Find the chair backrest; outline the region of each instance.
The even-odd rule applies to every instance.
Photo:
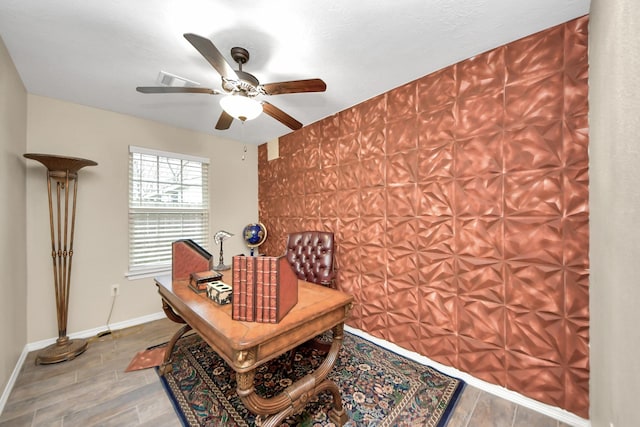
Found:
[[[335,272],[334,269],[334,237],[333,232],[307,231],[290,233],[287,240],[286,257],[299,279],[318,284],[334,287],[333,281]]]

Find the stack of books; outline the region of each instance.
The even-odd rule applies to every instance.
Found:
[[[235,320],[266,323],[278,323],[298,303],[298,280],[290,265],[284,256],[276,257],[260,256],[256,257],[250,256],[233,256],[233,275],[232,318]]]

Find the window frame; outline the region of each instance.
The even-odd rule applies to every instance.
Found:
[[[140,243],[141,233],[136,241],[136,231],[141,229],[145,223],[156,227],[158,232],[155,237],[169,237],[171,241],[187,238],[191,238],[207,250],[210,244],[209,231],[210,211],[209,182],[209,159],[202,157],[173,152],[163,151],[130,145],[128,156],[129,171],[128,178],[128,269],[125,275],[129,280],[155,276],[171,271],[171,261],[162,261],[162,257],[166,258],[166,249],[161,245],[150,245],[151,251],[161,254],[157,261],[148,264],[139,262],[144,243]],[[135,155],[156,157],[157,168],[154,179],[134,177]],[[155,185],[159,193],[157,200],[149,199],[145,203],[134,195],[134,183],[137,183],[139,188],[145,185]],[[193,163],[200,163],[200,185],[187,185],[183,182],[185,166],[194,171]],[[162,158],[166,168],[170,168],[171,163],[180,162],[179,184],[162,178]],[[168,203],[161,188],[165,189],[173,183],[179,187],[179,192],[173,195],[180,200],[176,204]],[[188,197],[188,188],[200,189],[201,203],[184,202]],[[167,226],[166,217],[174,214],[179,222],[174,228]],[[183,233],[190,223],[195,225],[196,234]],[[170,257],[171,247],[169,243],[168,249]],[[198,221],[193,218],[203,217]],[[160,220],[164,215],[165,221]]]

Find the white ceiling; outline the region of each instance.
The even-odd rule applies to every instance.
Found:
[[[327,92],[270,96],[268,101],[307,125],[393,88],[469,57],[588,13],[590,0],[276,0],[270,1],[229,0],[0,0],[0,34],[29,93],[131,115],[254,144],[261,143],[291,132],[288,128],[265,114],[242,125],[236,120],[227,131],[216,131],[214,126],[221,112],[218,96],[195,94],[144,95],[135,91],[136,86],[156,86],[160,70],[198,82],[203,87],[220,89],[220,76],[182,35],[190,32],[211,39],[231,64],[230,47],[241,46],[248,49],[252,57],[243,70],[253,74],[263,83],[321,77],[327,84]]]

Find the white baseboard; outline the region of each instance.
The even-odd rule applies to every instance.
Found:
[[[418,363],[430,366],[447,375],[461,379],[466,383],[486,392],[530,409],[575,427],[591,427],[590,421],[558,407],[551,406],[527,397],[515,392],[479,379],[449,366],[441,364],[417,353],[405,349],[385,340],[373,336],[363,331],[345,325],[345,330],[351,333],[374,343],[386,349],[403,356]]]
[[[144,316],[129,320],[111,324],[92,329],[69,334],[69,338],[73,339],[84,338],[89,338],[95,336],[99,333],[108,330],[117,330],[138,325],[166,317],[162,311],[154,314]],[[57,337],[26,344],[27,350],[28,352],[41,349],[55,343],[57,339]]]
[[[56,342],[57,337],[26,344],[21,354],[0,398],[0,415],[2,414],[7,401],[27,356],[30,352],[44,348]],[[129,320],[108,325],[102,327],[69,334],[69,338],[73,339],[84,338],[89,338],[95,336],[99,333],[108,330],[117,330],[146,323],[166,317],[163,312],[159,312],[153,314]]]
[[[373,336],[361,330],[346,326],[344,330],[374,343],[386,349],[422,364],[430,366],[445,374],[458,378],[471,385],[481,390],[530,409],[575,427],[591,427],[590,421],[580,417],[563,409],[539,402],[515,392],[479,379],[449,366],[443,365],[417,353],[407,350],[392,343]],[[3,410],[20,371],[29,352],[43,348],[56,342],[57,337],[32,343],[28,343],[23,350],[21,355],[0,399],[0,415]],[[165,314],[161,312],[102,327],[70,334],[69,338],[90,338],[106,330],[118,330],[165,318]]]
[[[20,372],[26,358],[29,352],[25,346],[8,381],[6,386],[0,398],[0,415],[2,414],[7,401]]]

